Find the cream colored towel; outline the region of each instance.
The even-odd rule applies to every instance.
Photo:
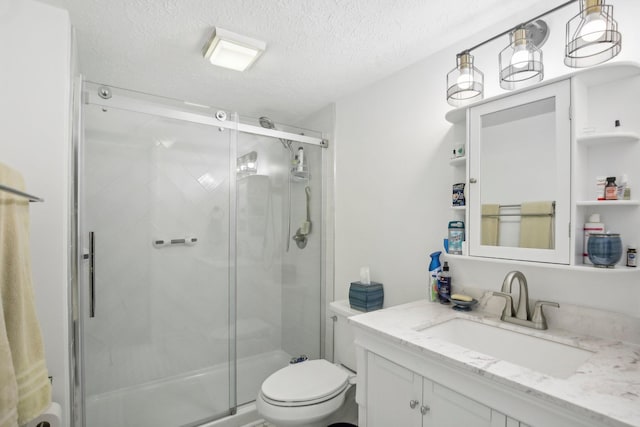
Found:
[[[498,245],[499,233],[499,218],[500,208],[499,204],[483,204],[481,207],[481,245],[496,246]]]
[[[521,207],[520,240],[519,246],[525,248],[554,249],[554,218],[555,214],[554,203],[551,201],[539,201],[537,202],[522,202]]]
[[[36,316],[31,278],[29,239],[28,199],[0,190],[0,427],[13,427],[24,424],[42,413],[51,404],[51,387],[48,377],[40,328]],[[24,183],[20,174],[0,163],[0,183],[24,192]]]

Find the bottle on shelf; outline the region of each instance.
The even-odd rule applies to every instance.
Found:
[[[605,186],[605,200],[618,200],[617,193],[616,177],[607,177],[607,182]]]
[[[627,259],[626,263],[627,267],[637,267],[637,252],[636,245],[634,244],[630,244],[628,245],[627,254]],[[446,261],[445,264],[446,266]]]
[[[449,266],[447,261],[445,261],[440,274],[438,278],[438,296],[440,304],[450,304],[451,288],[451,278],[449,270]]]
[[[601,221],[600,215],[596,213],[589,215],[588,222],[584,224],[583,231],[584,231],[583,248],[583,263],[591,265],[592,263],[589,258],[588,253],[588,242],[590,234],[601,233],[605,233],[605,225]]]

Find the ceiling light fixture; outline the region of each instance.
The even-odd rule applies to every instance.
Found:
[[[592,66],[609,60],[617,55],[621,50],[621,35],[618,29],[617,23],[613,18],[613,6],[604,4],[604,0],[580,0],[580,12],[566,23],[566,38],[565,57],[564,61],[567,66],[576,68]]]
[[[484,76],[482,72],[473,65],[473,56],[466,51],[456,55],[456,67],[447,74],[447,100],[450,105],[457,106],[482,99],[483,95],[484,81]]]
[[[219,28],[214,28],[213,34],[203,48],[203,57],[207,59],[214,65],[238,71],[244,71],[250,67],[258,58],[266,48],[266,43],[262,41],[238,34]]]
[[[534,43],[526,26],[521,26],[514,30],[510,35],[511,43],[499,53],[500,81],[500,86],[505,89],[514,89],[543,80],[544,70],[542,59],[542,52]],[[535,22],[542,22],[546,28],[544,21],[539,20]],[[546,29],[544,38],[546,40]]]

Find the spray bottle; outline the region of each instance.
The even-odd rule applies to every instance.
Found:
[[[438,281],[441,270],[441,265],[440,260],[441,250],[430,254],[431,260],[429,266],[429,283],[428,294],[430,301],[434,302],[438,300]]]

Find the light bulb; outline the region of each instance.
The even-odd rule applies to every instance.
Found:
[[[530,53],[525,44],[517,47],[511,59],[511,64],[514,68],[521,69],[526,67],[530,57]]]
[[[597,40],[601,38],[606,30],[606,21],[601,17],[599,13],[593,13],[587,16],[586,21],[587,21],[582,28],[579,35],[584,41],[588,42],[592,42]]]
[[[460,75],[457,79],[457,84],[460,89],[465,90],[466,90],[470,89],[473,85],[473,79],[469,69],[465,68],[461,70],[461,74]]]

